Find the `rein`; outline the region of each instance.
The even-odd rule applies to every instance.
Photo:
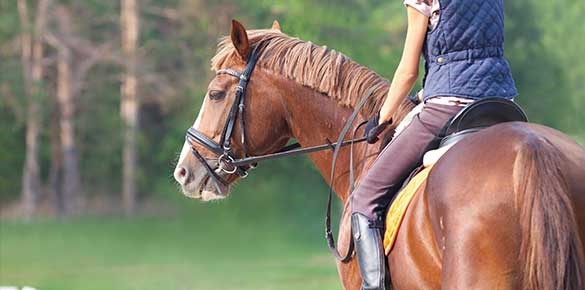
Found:
[[[346,254],[342,256],[336,246],[334,237],[331,228],[331,209],[333,194],[333,187],[334,183],[336,162],[341,148],[343,146],[336,146],[334,150],[332,162],[328,197],[325,221],[325,236],[329,250],[334,255],[336,259],[343,263],[349,262],[353,256],[354,250],[354,242],[350,236],[350,240]],[[336,143],[339,144],[345,137],[362,108],[368,99],[373,95],[374,87],[370,87],[366,93],[354,110],[346,122],[340,134]],[[349,197],[353,191],[354,187],[353,153],[353,146],[350,146],[350,163],[349,172],[350,184]],[[356,127],[353,133],[354,137],[358,129],[368,122],[364,121]],[[349,141],[353,145],[354,138]],[[365,137],[357,140],[365,140]]]
[[[227,74],[239,79],[239,83],[236,89],[236,96],[223,129],[219,143],[192,127],[187,130],[186,140],[191,146],[191,152],[204,167],[218,192],[222,194],[229,183],[218,173],[235,174],[242,178],[247,178],[249,169],[255,168],[258,162],[268,160],[328,150],[333,150],[333,157],[325,221],[325,234],[328,246],[332,254],[343,263],[350,261],[353,255],[354,244],[351,238],[347,253],[342,256],[336,247],[331,227],[331,209],[336,162],[341,148],[350,145],[350,195],[353,191],[354,185],[353,154],[353,144],[365,141],[365,137],[360,138],[344,139],[367,100],[373,95],[374,87],[370,88],[356,107],[344,126],[336,142],[332,143],[326,138],[326,144],[302,148],[299,143],[289,144],[276,153],[254,156],[247,156],[244,113],[245,107],[245,95],[248,83],[258,59],[258,45],[251,53],[245,69],[242,73],[229,68],[216,71],[216,75]],[[231,147],[232,135],[235,125],[237,119],[241,128],[241,142],[244,156],[239,158],[234,156]],[[204,147],[217,155],[218,167],[214,169],[198,151],[195,147],[196,143]],[[353,138],[359,128],[368,121],[364,121],[353,130]]]

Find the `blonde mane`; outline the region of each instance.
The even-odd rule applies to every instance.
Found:
[[[354,108],[359,102],[369,88],[373,88],[373,95],[364,106],[361,114],[367,117],[378,111],[389,89],[389,82],[371,70],[353,61],[343,54],[323,46],[318,46],[312,43],[288,36],[277,30],[248,30],[248,37],[252,48],[260,44],[258,66],[276,73],[336,100],[342,106]],[[224,37],[220,41],[216,55],[212,58],[212,69],[217,70],[229,67],[241,61],[238,56],[229,37]]]

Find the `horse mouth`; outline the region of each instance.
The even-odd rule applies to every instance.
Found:
[[[199,191],[200,199],[205,202],[209,202],[209,201],[225,199],[227,196],[229,192],[229,187],[225,191],[225,193],[219,192],[217,190],[213,180],[208,176],[207,176],[201,186]]]
[[[188,184],[187,186],[183,186],[182,190],[184,195],[190,198],[200,200],[204,202],[209,202],[209,201],[225,199],[229,193],[229,186],[219,186],[223,189],[220,193],[215,185],[215,181],[207,174],[198,184]]]
[[[184,185],[181,186],[182,193],[187,197],[194,199],[202,199],[202,195],[203,183],[201,183],[201,185],[197,187],[198,186],[193,186],[192,184]]]

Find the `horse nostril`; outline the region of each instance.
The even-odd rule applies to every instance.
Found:
[[[187,180],[188,180],[188,176],[189,172],[188,171],[185,167],[181,166],[179,167],[177,167],[174,173],[174,178],[175,176],[176,181],[182,185],[185,185]]]

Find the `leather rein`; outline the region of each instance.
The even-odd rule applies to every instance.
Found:
[[[204,167],[218,192],[223,193],[222,187],[227,188],[228,182],[218,174],[223,172],[229,175],[235,174],[242,178],[246,178],[250,169],[255,168],[258,162],[268,160],[328,150],[333,150],[332,166],[325,222],[325,233],[328,246],[333,255],[344,264],[350,261],[353,255],[354,244],[351,238],[346,254],[342,256],[336,247],[331,227],[331,209],[336,161],[341,148],[346,146],[365,141],[365,137],[355,138],[356,131],[368,121],[363,122],[354,129],[353,138],[349,140],[344,140],[367,99],[373,94],[374,88],[368,90],[344,126],[336,142],[332,143],[327,139],[325,144],[302,148],[299,143],[290,144],[275,153],[248,157],[246,143],[244,111],[245,107],[245,96],[248,83],[258,60],[259,55],[258,46],[251,53],[245,68],[241,73],[231,69],[222,69],[217,71],[215,75],[227,74],[240,80],[236,90],[235,100],[229,112],[219,143],[192,127],[187,130],[186,139],[191,146],[191,152]],[[243,151],[243,157],[235,157],[231,148],[231,138],[237,120],[239,120],[241,134],[240,139]],[[218,168],[214,169],[198,151],[194,144],[199,144],[217,155]],[[353,146],[350,146],[350,194],[353,190],[354,184],[353,157]]]

